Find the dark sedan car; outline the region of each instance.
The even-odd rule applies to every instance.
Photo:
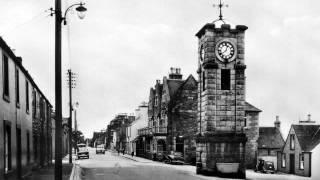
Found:
[[[274,163],[270,161],[266,161],[261,159],[260,158],[256,166],[255,171],[255,172],[259,171],[263,173],[271,173],[271,174],[275,173]]]

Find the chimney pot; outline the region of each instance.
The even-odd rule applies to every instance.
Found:
[[[276,121],[274,122],[274,126],[279,129],[280,129],[280,125],[281,123],[279,119],[279,116],[276,116]]]

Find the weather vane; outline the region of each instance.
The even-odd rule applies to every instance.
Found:
[[[220,0],[219,4],[213,4],[213,7],[218,7],[220,12],[219,19],[219,20],[223,20],[222,9],[224,7],[228,7],[228,4],[225,4],[220,1],[222,0]]]

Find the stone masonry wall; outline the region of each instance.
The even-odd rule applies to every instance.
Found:
[[[246,134],[248,139],[246,145],[246,167],[251,169],[255,167],[257,160],[258,145],[259,131],[259,122],[258,124],[259,116],[258,118],[259,114],[258,112],[246,112],[247,126],[247,127],[245,131]]]

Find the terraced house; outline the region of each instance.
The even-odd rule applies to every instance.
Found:
[[[52,107],[50,103],[43,94],[28,72],[23,66],[21,57],[17,57],[3,39],[0,36],[0,71],[0,92],[1,96],[0,101],[0,179],[19,179],[28,174],[33,166],[39,166],[48,164],[51,160],[52,145],[51,141],[52,137],[51,120],[51,115]]]

